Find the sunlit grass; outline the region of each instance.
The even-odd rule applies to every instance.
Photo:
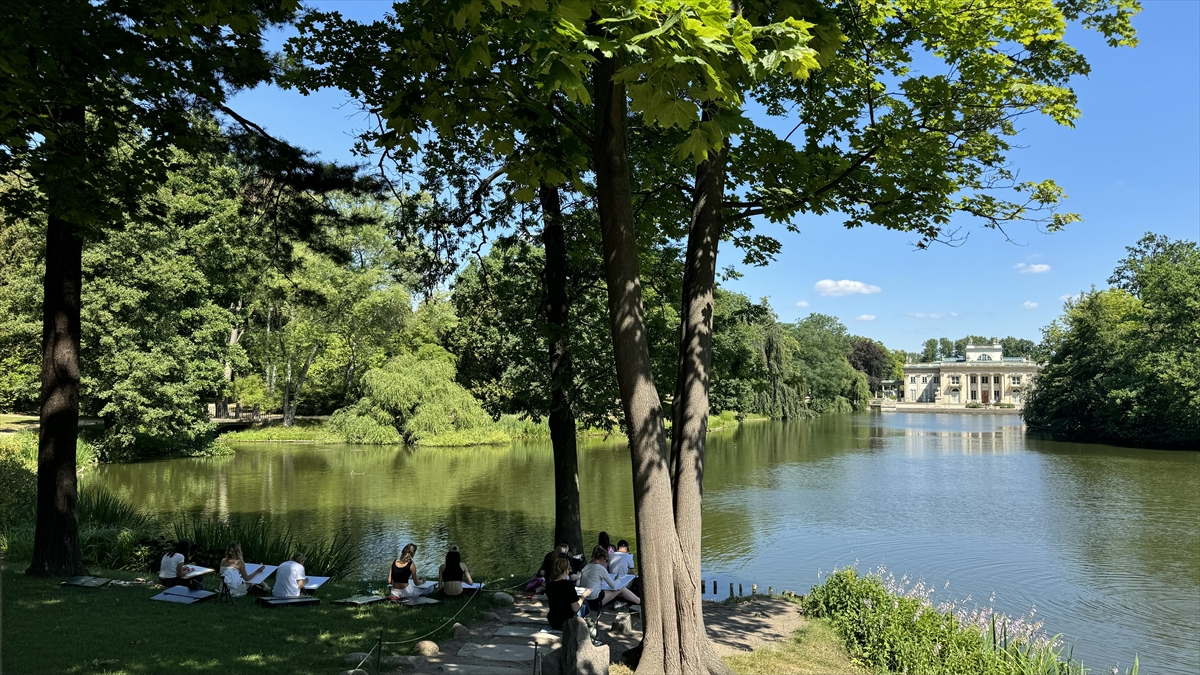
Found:
[[[741,675],[809,675],[831,673],[855,674],[871,672],[852,660],[842,645],[841,641],[828,620],[808,620],[805,625],[798,629],[789,640],[777,646],[757,649],[746,654],[728,657],[724,660],[736,674]]]

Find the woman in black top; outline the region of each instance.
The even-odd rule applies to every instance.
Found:
[[[422,582],[418,575],[413,561],[417,548],[415,544],[409,542],[403,549],[400,556],[394,561],[389,569],[388,584],[392,586],[391,598],[413,598],[424,594],[424,590],[419,586]]]
[[[564,558],[555,559],[553,570],[554,580],[549,582],[546,587],[546,595],[549,607],[548,622],[551,628],[555,630],[562,630],[565,622],[572,617],[578,615],[583,606],[583,602],[591,593],[590,589],[585,589],[582,596],[576,591],[574,584],[569,577],[571,569],[570,562]]]

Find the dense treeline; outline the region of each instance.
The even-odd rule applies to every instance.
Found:
[[[990,345],[994,338],[977,335],[969,335],[954,341],[947,338],[931,338],[924,341],[922,351],[909,353],[908,357],[912,360],[918,362],[932,362],[941,359],[953,359],[965,357],[967,345],[972,343],[976,345]],[[1036,343],[1028,339],[1009,336],[998,340],[1004,357],[1018,357],[1037,358],[1039,354]]]
[[[1195,448],[1200,446],[1200,248],[1196,243],[1148,233],[1135,245],[1128,248],[1128,255],[1109,279],[1112,288],[1089,291],[1067,302],[1064,314],[1046,328],[1040,348],[1048,357],[1023,411],[1027,422],[1062,436],[1083,440]]]

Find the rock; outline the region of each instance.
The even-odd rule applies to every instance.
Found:
[[[610,633],[615,634],[629,634],[633,633],[632,619],[630,615],[626,614],[621,614],[616,617],[611,626]]]
[[[504,606],[509,606],[513,605],[515,601],[513,596],[504,592],[496,592],[493,597],[494,601],[498,604]]]
[[[481,614],[481,618],[486,621],[500,622],[501,620],[500,616],[494,612],[485,612]]]
[[[470,636],[470,630],[465,626],[456,622],[452,628],[452,636],[454,640],[467,640]]]
[[[593,646],[586,622],[581,618],[576,617],[569,620],[564,624],[563,647],[553,651],[543,658],[541,664],[542,675],[608,675],[610,663],[610,653],[608,645]]]
[[[386,655],[381,658],[381,665],[388,667],[409,666],[413,668],[424,668],[428,666],[428,660],[425,656],[419,655]]]
[[[349,670],[344,671],[339,675],[370,675],[367,670],[358,669]]]
[[[345,658],[345,662],[349,665],[357,668],[362,661],[368,657],[368,653],[362,652],[349,653]]]
[[[432,641],[422,640],[415,645],[415,649],[416,653],[422,656],[437,656],[440,652],[438,645]]]

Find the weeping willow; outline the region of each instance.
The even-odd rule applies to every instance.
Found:
[[[370,370],[363,377],[364,396],[356,404],[336,411],[329,421],[330,429],[346,438],[347,442],[369,444],[408,444],[445,446],[505,443],[512,439],[502,430],[497,428],[490,417],[471,393],[455,381],[456,371],[453,356],[440,347],[426,344],[417,352],[396,357],[381,367]]]

